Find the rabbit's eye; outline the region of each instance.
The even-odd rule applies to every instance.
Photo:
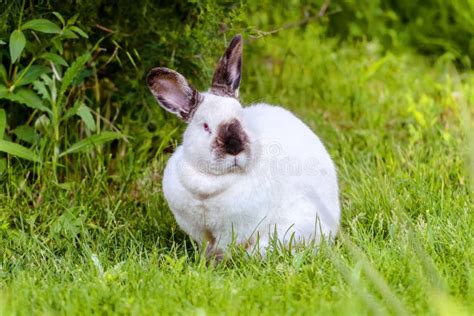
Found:
[[[211,133],[211,131],[208,124],[206,123],[204,123],[203,126],[204,130],[209,133]]]

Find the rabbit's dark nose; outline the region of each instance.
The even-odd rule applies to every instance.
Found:
[[[243,151],[244,151],[247,143],[248,142],[246,133],[245,133],[241,124],[237,119],[235,119],[228,122],[220,125],[218,129],[217,143],[221,153],[232,155],[237,155]]]
[[[238,135],[232,134],[231,133],[225,140],[224,144],[226,153],[232,155],[237,155],[244,150],[244,147],[243,142]]]

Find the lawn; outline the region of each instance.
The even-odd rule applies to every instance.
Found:
[[[459,69],[449,53],[436,58],[423,56],[411,49],[385,50],[377,40],[343,41],[325,36],[318,24],[311,24],[303,29],[288,29],[245,43],[241,95],[244,106],[261,101],[289,108],[320,136],[337,165],[340,184],[343,217],[339,235],[334,245],[322,244],[317,254],[302,251],[292,255],[277,250],[262,259],[238,253],[223,263],[207,263],[197,248],[177,226],[161,193],[161,173],[172,148],[180,141],[183,124],[157,107],[150,110],[152,120],[161,137],[158,142],[147,134],[129,135],[129,142],[154,148],[154,159],[143,159],[143,154],[128,147],[115,156],[107,151],[81,154],[68,163],[78,169],[64,182],[34,181],[34,175],[25,172],[19,159],[2,176],[3,190],[0,194],[0,315],[63,314],[124,314],[145,315],[168,314],[240,314],[301,314],[336,315],[395,314],[469,315],[474,313],[474,228],[472,182],[474,155],[473,136],[474,72]]]

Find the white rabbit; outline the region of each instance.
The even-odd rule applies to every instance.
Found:
[[[293,242],[299,244],[318,243],[322,236],[331,240],[338,231],[340,216],[337,176],[333,162],[320,140],[302,121],[283,108],[266,104],[257,104],[243,108],[238,98],[241,75],[242,55],[242,36],[236,35],[217,65],[210,91],[203,93],[198,92],[178,72],[165,68],[153,68],[148,75],[147,81],[149,88],[163,108],[175,114],[189,124],[183,136],[183,142],[169,160],[164,173],[163,184],[164,195],[180,227],[197,242],[202,245],[206,244],[210,252],[220,256],[229,244],[234,243],[244,246],[249,252],[256,249],[264,254],[273,239],[287,246]]]

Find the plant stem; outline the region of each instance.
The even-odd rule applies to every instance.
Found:
[[[22,5],[20,12],[19,18],[18,29],[19,30],[21,29],[22,21],[23,13],[25,5],[25,0],[23,0]]]
[[[53,97],[54,93],[50,93],[52,94],[51,102],[52,108],[52,122],[54,131],[53,142],[53,156],[52,163],[54,178],[56,181],[58,180],[57,175],[57,164],[59,152],[59,148],[60,134],[59,130],[60,120],[59,107],[57,101],[57,99]],[[56,78],[52,77],[53,83],[53,89],[56,90],[55,86],[56,82]]]

